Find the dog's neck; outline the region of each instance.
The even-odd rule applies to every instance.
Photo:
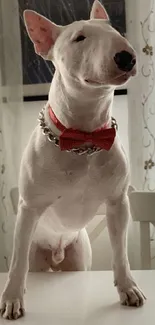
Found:
[[[113,99],[114,89],[109,87],[100,87],[82,86],[80,82],[73,79],[66,82],[57,70],[54,75],[49,94],[49,103],[56,116],[61,123],[67,128],[71,128],[78,129],[84,131],[91,132],[101,127],[106,124],[110,124],[111,116],[111,111]],[[46,112],[46,117],[48,120],[48,124],[51,123]]]

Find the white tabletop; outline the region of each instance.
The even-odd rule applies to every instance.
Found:
[[[144,291],[148,299],[145,305],[139,308],[124,307],[119,305],[117,292],[113,285],[113,279],[112,272],[87,272],[65,273],[41,273],[29,274],[28,281],[26,299],[26,314],[24,318],[14,321],[15,324],[36,325],[80,325],[84,324],[91,325],[115,325],[155,325],[155,271],[136,271],[134,275],[140,286]],[[6,278],[6,274],[0,274],[0,291],[2,290]],[[0,325],[5,324],[10,324],[11,321],[0,319]]]

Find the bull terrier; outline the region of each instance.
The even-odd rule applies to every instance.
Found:
[[[91,269],[92,255],[90,242],[85,228],[88,223],[95,215],[99,207],[104,203],[106,207],[107,224],[113,251],[113,260],[114,282],[117,287],[121,303],[130,306],[141,306],[146,298],[136,284],[131,274],[127,253],[127,229],[130,213],[128,196],[129,176],[129,165],[124,151],[120,142],[112,115],[112,106],[115,88],[123,84],[136,74],[136,55],[134,50],[127,40],[123,37],[111,26],[107,12],[100,2],[95,0],[91,9],[90,20],[84,21],[76,21],[66,26],[59,26],[34,11],[28,10],[24,11],[24,19],[28,34],[34,45],[35,52],[46,60],[52,60],[55,67],[55,72],[51,85],[47,104],[40,114],[38,125],[35,129],[24,152],[22,159],[19,180],[19,197],[17,217],[14,236],[13,254],[7,281],[1,299],[1,314],[4,319],[16,319],[24,315],[24,302],[23,298],[28,270],[35,271],[86,271]]]

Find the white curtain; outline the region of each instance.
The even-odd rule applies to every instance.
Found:
[[[20,29],[19,22],[18,1],[14,0],[8,1],[4,0],[0,0],[0,271],[4,271],[8,269],[8,266],[12,249],[12,239],[14,223],[15,219],[10,198],[10,192],[13,187],[17,186],[20,160],[21,154],[21,127],[22,101],[22,65],[21,52]]]
[[[128,90],[128,106],[129,128],[129,141],[130,155],[131,177],[131,182],[138,190],[155,191],[155,0],[126,0],[126,11],[127,33],[127,37],[136,50],[138,57],[138,76],[129,83]],[[139,249],[134,248],[138,247],[139,237],[138,227],[133,223],[132,235],[135,239],[134,241],[135,245],[132,251],[133,264],[134,268],[139,268]],[[154,231],[152,227],[152,232]]]

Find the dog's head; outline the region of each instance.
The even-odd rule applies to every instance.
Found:
[[[97,87],[113,85],[115,86],[123,84],[132,76],[136,75],[136,55],[133,49],[127,40],[118,33],[110,24],[108,15],[105,9],[98,0],[95,0],[90,15],[90,20],[86,21],[78,21],[66,26],[58,26],[44,17],[33,11],[27,9],[24,13],[24,18],[27,30],[30,38],[34,44],[35,51],[45,59],[52,60],[55,66],[59,71],[63,78],[65,79],[78,81],[84,87]]]

